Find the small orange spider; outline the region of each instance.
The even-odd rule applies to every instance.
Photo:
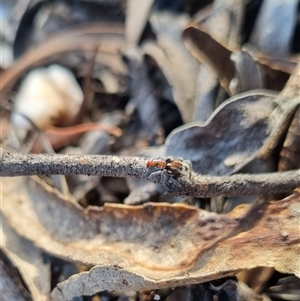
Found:
[[[184,174],[188,176],[191,172],[191,165],[190,161],[186,160],[184,160],[181,158],[174,159],[171,157],[167,157],[167,159],[162,158],[158,158],[152,159],[147,162],[147,167],[151,169],[153,172],[166,171],[170,175],[177,177],[183,176]]]
[[[163,158],[154,158],[156,159],[152,159],[147,162],[147,167],[154,171],[156,171],[166,169],[167,165],[167,161]]]

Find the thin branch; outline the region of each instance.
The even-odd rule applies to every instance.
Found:
[[[124,177],[129,177],[149,180],[152,170],[148,168],[146,164],[148,160],[141,157],[131,157],[96,155],[50,155],[36,154],[24,155],[16,153],[10,153],[0,148],[1,163],[0,170],[0,176],[7,177],[38,175],[74,175],[79,174],[93,176]],[[230,176],[209,176],[192,173],[191,179],[171,177],[163,183],[159,179],[151,178],[154,182],[163,184],[169,194],[175,195],[199,197],[228,196],[251,195],[271,195],[279,193],[290,192],[294,189],[300,186],[300,170],[293,170],[293,171],[269,173],[263,174],[237,174]]]

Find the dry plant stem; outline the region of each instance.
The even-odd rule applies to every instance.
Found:
[[[129,177],[147,179],[152,172],[146,165],[147,159],[139,157],[125,157],[98,155],[46,155],[38,154],[24,155],[16,153],[10,153],[1,148],[0,153],[1,159],[0,176],[7,177],[38,175],[74,175],[78,174],[94,176],[123,177]],[[230,176],[206,176],[193,173],[191,179],[182,178],[178,179],[181,185],[177,186],[169,183],[165,183],[169,193],[173,195],[181,195],[199,197],[210,197],[222,195],[227,196],[250,195],[260,195],[290,192],[300,185],[300,170],[293,170],[293,171],[269,173],[267,174],[238,174]]]

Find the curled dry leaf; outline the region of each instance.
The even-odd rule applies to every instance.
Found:
[[[290,104],[294,107],[286,110],[281,105],[281,100],[274,95],[257,91],[252,93],[246,93],[229,99],[217,108],[206,123],[192,123],[178,128],[171,133],[166,140],[166,154],[176,157],[183,157],[191,161],[194,169],[197,173],[215,175],[226,175],[234,173],[254,159],[263,146],[269,147],[271,140],[275,146],[278,141],[273,141],[274,137],[278,138],[281,127],[291,109],[294,110],[297,105],[297,100]]]
[[[234,274],[241,270],[261,266],[270,266],[282,272],[300,275],[298,256],[300,249],[300,235],[298,227],[300,192],[299,188],[291,197],[248,211],[249,206],[239,206],[230,213],[220,215],[181,204],[172,205],[163,203],[132,207],[124,205],[107,205],[103,208],[90,207],[84,210],[71,199],[68,199],[35,177],[33,178],[3,179],[2,191],[3,201],[2,211],[7,221],[19,234],[32,241],[39,247],[51,254],[91,266],[98,265],[90,271],[72,277],[60,286],[58,293],[65,288],[64,295],[77,296],[83,294],[93,294],[97,290],[113,290],[124,291],[168,287],[203,282]],[[23,213],[19,216],[15,214],[16,206]]]

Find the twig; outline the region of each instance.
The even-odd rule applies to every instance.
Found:
[[[140,178],[148,180],[152,172],[146,165],[147,159],[140,157],[123,157],[99,155],[50,155],[36,154],[24,155],[16,153],[10,153],[0,148],[1,161],[0,172],[0,176],[7,177],[38,175],[74,175],[79,174],[93,176],[126,177]],[[171,177],[167,182],[163,183],[166,188],[168,193],[174,195],[181,195],[197,197],[229,196],[248,195],[271,195],[279,193],[290,192],[300,185],[300,170],[293,170],[293,171],[269,173],[263,174],[237,174],[230,176],[209,176],[192,173],[191,179]],[[180,185],[174,185],[174,181],[180,182]]]

